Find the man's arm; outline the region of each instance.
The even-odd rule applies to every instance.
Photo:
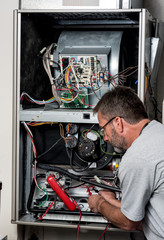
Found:
[[[112,205],[99,195],[93,195],[89,197],[88,202],[90,209],[94,212],[98,212],[102,214],[103,216],[107,218],[109,222],[122,229],[126,230],[133,231],[138,229],[141,223],[139,220],[139,222],[135,222],[130,220],[124,215],[122,213],[119,207],[114,206]]]
[[[115,194],[114,192],[107,190],[102,190],[97,193],[107,201],[107,202],[116,207],[121,208],[121,201],[116,199]]]

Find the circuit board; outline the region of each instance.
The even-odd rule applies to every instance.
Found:
[[[80,92],[76,98],[74,98],[73,94],[71,93],[73,92],[66,91],[62,91],[61,94],[61,98],[65,100],[66,101],[68,101],[63,103],[65,104],[63,104],[65,108],[88,108],[88,99],[87,92],[83,91]],[[73,100],[72,100],[73,98],[75,99]]]

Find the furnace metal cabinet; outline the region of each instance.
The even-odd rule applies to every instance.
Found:
[[[93,114],[93,108],[104,93],[119,84],[132,87],[144,103],[147,84],[146,72],[151,72],[152,57],[150,53],[155,44],[152,40],[154,36],[155,23],[148,11],[144,9],[112,10],[61,10],[15,10],[14,15],[14,84],[13,117],[13,178],[12,223],[31,225],[77,227],[79,219],[79,209],[69,209],[70,203],[64,202],[63,195],[58,197],[58,193],[49,185],[50,175],[61,189],[69,193],[70,201],[76,201],[82,213],[81,227],[91,229],[105,228],[106,220],[97,214],[91,213],[87,203],[88,193],[96,190],[90,183],[95,183],[97,188],[101,187],[95,177],[103,182],[114,177],[119,163],[120,155],[115,153],[111,146],[106,146],[98,133],[98,123],[97,116]],[[52,89],[54,85],[57,96],[53,96]],[[80,183],[85,179],[84,186],[80,187]],[[43,67],[48,61],[47,68]],[[49,71],[47,76],[45,69]],[[111,155],[105,154],[110,151]]]

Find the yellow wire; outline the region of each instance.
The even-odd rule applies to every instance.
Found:
[[[54,124],[59,124],[56,122],[40,122],[42,123],[38,123],[30,125],[31,126],[38,126],[46,124],[51,124],[49,125]]]
[[[67,101],[71,101],[73,98],[66,99],[64,98],[59,98],[62,100]]]
[[[66,72],[66,78],[65,76],[66,82],[66,86],[67,84],[68,89],[70,89],[70,87],[68,83],[68,76],[69,78],[68,73],[71,67],[69,66]]]
[[[59,124],[61,131],[61,136],[64,140],[66,144],[66,138],[64,136],[64,129],[62,123]]]

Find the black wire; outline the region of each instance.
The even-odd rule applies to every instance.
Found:
[[[70,160],[70,165],[73,171],[74,170],[76,172],[80,172],[88,170],[88,167],[89,167],[93,164],[92,163],[88,166],[88,164],[86,168],[82,169],[79,170],[79,171],[73,167],[73,152],[74,152],[73,149],[69,149],[71,150],[71,155],[69,154],[68,149],[67,147],[66,150],[68,156]],[[86,161],[81,158],[80,157],[75,151],[76,156],[82,161],[82,162],[87,163]],[[74,163],[77,167],[81,168],[81,165],[76,162],[74,162]]]
[[[72,179],[85,183],[87,183],[93,186],[93,185],[96,186],[106,189],[115,191],[120,192],[122,191],[119,188],[103,184],[98,183],[94,181],[89,180],[80,175],[76,175],[62,168],[50,165],[39,163],[37,163],[37,167],[43,169],[47,171],[53,171],[60,172],[58,173],[64,174]]]
[[[79,160],[80,159],[82,162],[87,163],[88,163],[88,161],[81,158],[77,152],[75,150],[75,153]],[[78,165],[78,164],[77,163],[77,165]],[[79,164],[79,166],[80,166],[80,165]]]
[[[152,103],[155,109],[155,110],[162,115],[162,113],[158,108],[158,106],[156,98],[154,96],[152,87],[151,82],[151,77],[149,77],[148,88]],[[155,111],[155,116],[156,114],[156,113]],[[156,118],[157,120],[157,115]]]
[[[81,176],[80,181],[81,181],[89,184],[93,186],[95,185],[95,186],[110,190],[117,191],[117,192],[121,192],[121,190],[119,188],[107,185],[98,183],[94,181],[86,179],[82,177]]]
[[[157,99],[156,101],[155,97],[152,96],[153,101],[154,99],[154,103],[157,113],[158,111],[161,115],[163,113],[158,109],[157,104]]]
[[[80,187],[84,185],[84,183],[80,183],[82,184],[75,185],[70,187],[71,186],[66,187],[65,190],[67,190]]]
[[[106,160],[104,164],[99,166],[100,167],[96,167],[96,170],[99,170],[103,168],[111,162],[114,157],[114,155],[111,155],[111,159],[110,157],[107,161]]]
[[[130,234],[130,238],[131,240],[135,240],[135,237],[133,233],[131,231]]]
[[[87,170],[91,171],[95,170],[95,167],[93,170],[88,168],[90,168],[90,167],[93,163],[92,161],[89,165],[88,162],[80,157],[77,153],[76,151],[75,153],[78,158],[79,159],[83,162],[88,164],[87,167],[82,169],[80,164],[79,164],[75,161],[73,161],[73,152],[74,152],[72,148],[71,151],[71,155],[69,154],[67,148],[66,151],[67,149],[67,154],[70,160],[70,165],[73,171],[74,170],[76,172],[82,172]],[[96,171],[97,170],[99,170],[103,168],[108,164],[111,162],[114,157],[114,155],[111,155],[111,156],[108,160],[103,163],[105,164],[100,164],[102,165],[96,167]],[[73,167],[73,166],[73,164],[74,164],[81,169],[78,170]],[[93,126],[94,127],[95,124],[92,124],[94,125],[90,128],[91,130]],[[121,154],[120,155],[121,157]]]
[[[59,140],[53,144],[50,148],[35,158],[36,159],[38,159],[45,155],[54,147],[64,138],[59,138],[61,139],[57,139]]]
[[[53,166],[55,165],[51,165],[43,164],[38,162],[37,165],[37,167],[43,169],[47,171],[55,171],[61,173],[59,174],[64,174],[71,178],[72,179],[79,181],[80,180],[80,176],[76,176],[75,174],[71,173],[64,169],[59,167]]]
[[[73,165],[73,155],[74,151],[72,150],[71,149],[70,161],[70,165],[73,171],[78,172],[83,172],[89,169],[89,168],[92,164],[93,163],[88,164],[87,162],[87,167],[84,168],[79,170],[75,169]],[[86,163],[86,161],[85,161],[77,155],[77,153],[75,152],[77,156],[80,160]],[[82,166],[78,166],[78,164],[76,163],[75,162],[76,166],[77,166],[80,168]]]

